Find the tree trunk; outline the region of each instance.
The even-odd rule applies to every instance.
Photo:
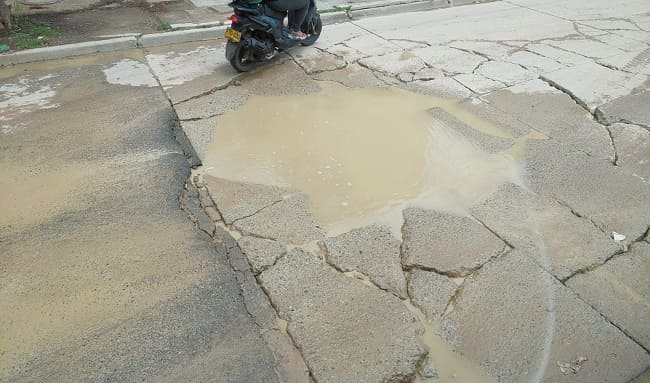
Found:
[[[8,34],[11,29],[12,25],[12,22],[11,5],[7,4],[5,0],[0,0],[0,23],[2,23],[7,31]]]

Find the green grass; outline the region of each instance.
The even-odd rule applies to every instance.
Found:
[[[165,31],[163,32],[170,31],[172,30],[172,28],[170,24],[165,22],[161,22],[157,27],[158,32],[159,31]]]
[[[333,13],[336,12],[346,12],[350,10],[351,8],[351,6],[336,6],[336,5],[331,8],[322,10],[318,9],[319,14]]]
[[[59,34],[56,30],[46,25],[38,23],[26,17],[18,17],[12,29],[9,38],[10,42],[15,48],[24,49],[31,49],[41,47],[47,45],[47,36],[55,36]]]

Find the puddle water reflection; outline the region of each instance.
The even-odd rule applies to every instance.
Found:
[[[311,198],[313,212],[330,236],[372,223],[382,223],[390,226],[399,238],[402,221],[401,212],[407,206],[431,208],[464,214],[470,206],[505,182],[521,184],[516,154],[518,142],[512,149],[513,153],[487,153],[479,149],[458,132],[436,119],[429,109],[437,106],[479,132],[498,137],[511,138],[508,133],[460,108],[455,101],[436,98],[395,88],[358,89],[345,87],[336,83],[322,82],[322,91],[314,94],[278,97],[252,96],[242,107],[219,118],[204,163],[204,173],[231,180],[285,186],[306,192]]]

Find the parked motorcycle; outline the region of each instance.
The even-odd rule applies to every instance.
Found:
[[[231,26],[227,28],[225,36],[228,40],[226,48],[226,57],[234,68],[240,72],[249,71],[264,62],[271,59],[279,52],[298,45],[308,46],[314,44],[320,35],[322,28],[322,22],[316,7],[315,0],[310,0],[309,9],[300,30],[309,36],[303,40],[293,40],[288,37],[289,30],[283,23],[288,11],[275,9],[273,0],[264,0],[254,3],[244,0],[236,0],[227,4],[234,9],[234,14],[230,16]]]

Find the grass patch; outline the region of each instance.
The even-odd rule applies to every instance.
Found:
[[[162,23],[158,24],[157,29],[159,31],[167,32],[172,30],[172,28],[170,24],[165,22],[160,22]]]
[[[9,41],[15,48],[24,49],[29,49],[41,47],[47,45],[47,36],[55,36],[59,34],[56,30],[46,25],[38,23],[26,17],[18,17],[9,34]]]
[[[322,10],[318,9],[319,14],[333,13],[336,12],[346,12],[350,11],[351,7],[352,6],[338,6],[336,5],[331,8],[326,9]]]

